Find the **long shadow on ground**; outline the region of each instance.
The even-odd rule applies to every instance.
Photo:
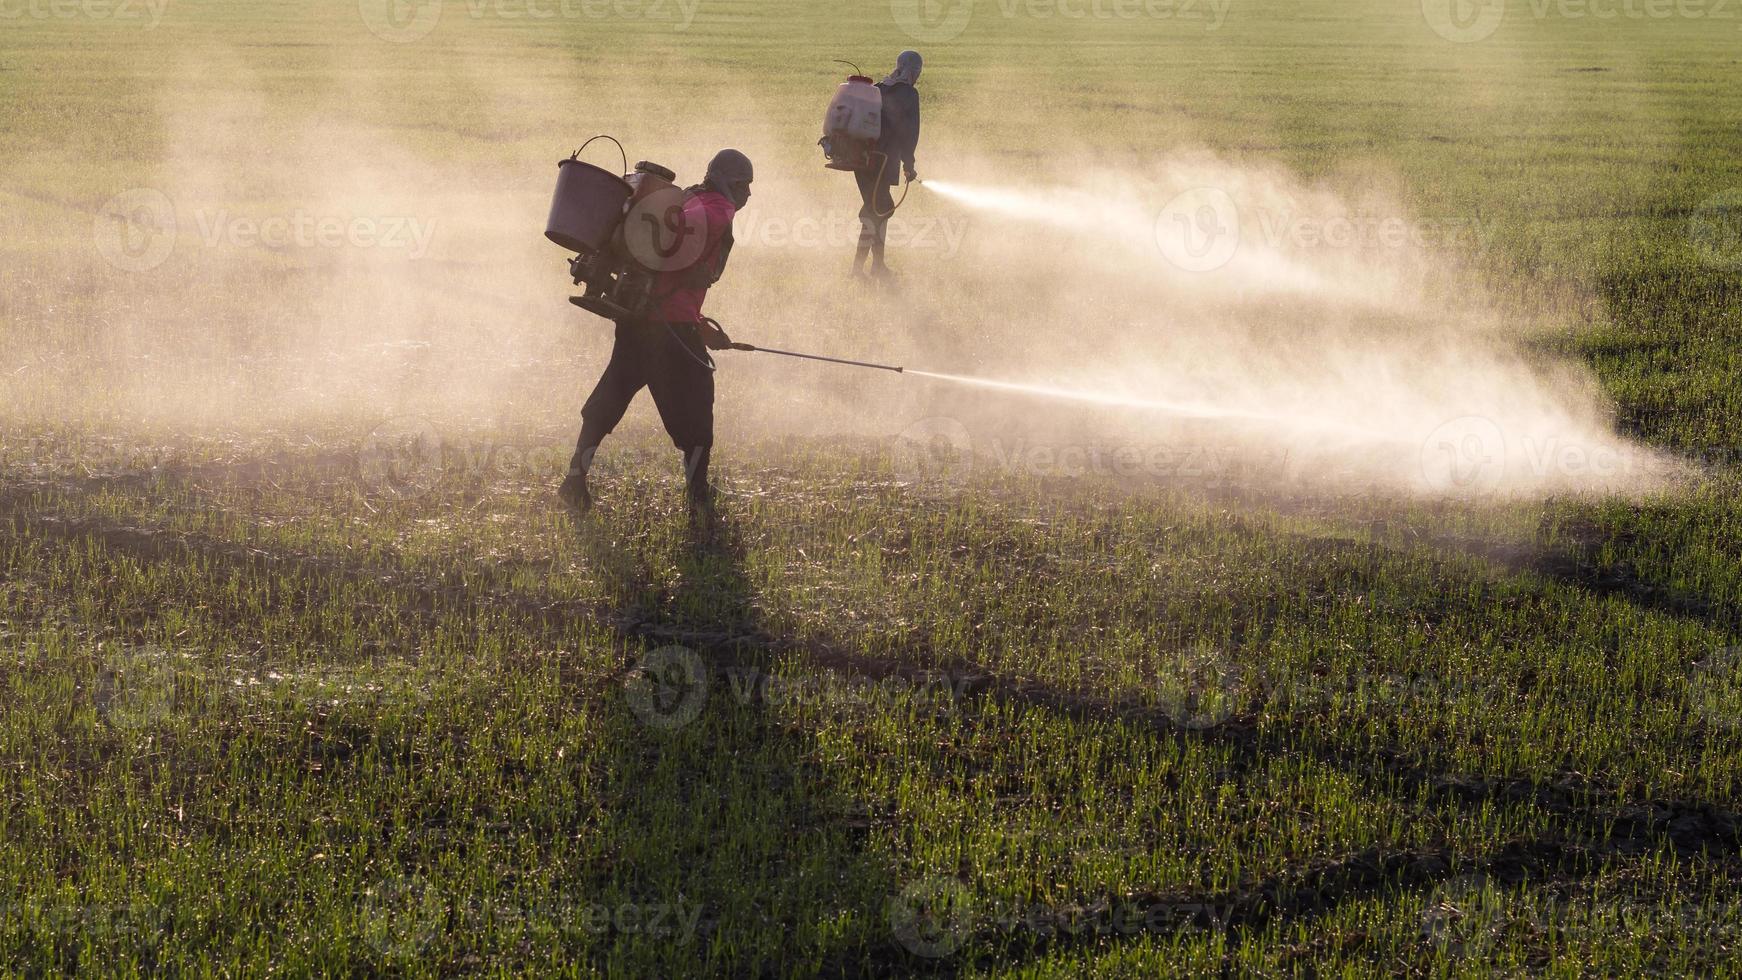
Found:
[[[604,709],[610,721],[601,750],[608,766],[613,804],[604,825],[581,831],[600,835],[618,861],[595,880],[576,882],[581,887],[602,887],[610,902],[692,903],[704,910],[696,934],[667,937],[630,933],[614,935],[594,964],[607,971],[645,972],[650,964],[666,975],[759,975],[787,973],[853,976],[900,973],[883,914],[884,903],[900,889],[888,862],[869,845],[865,826],[848,815],[862,810],[836,788],[811,738],[763,699],[771,650],[726,652],[737,639],[762,633],[746,569],[743,545],[730,525],[693,523],[676,556],[676,587],[659,588],[638,557],[615,548],[585,525],[578,536],[590,565],[605,576],[609,594],[633,598],[609,618],[635,667]],[[662,635],[687,637],[688,644],[659,639]]]
[[[682,933],[612,925],[598,955],[601,968],[684,967],[713,956],[713,968],[741,974],[774,972],[795,948],[807,951],[815,971],[843,975],[953,969],[947,962],[917,960],[897,950],[882,912],[903,885],[850,814],[860,809],[837,791],[806,734],[730,681],[767,670],[776,656],[801,656],[806,667],[862,678],[925,677],[949,663],[902,663],[858,654],[848,645],[789,642],[767,631],[756,608],[742,543],[729,526],[686,541],[676,554],[676,587],[658,586],[641,556],[583,534],[578,544],[620,601],[610,607],[584,609],[526,593],[478,592],[476,580],[458,588],[395,580],[410,609],[511,604],[534,628],[583,616],[611,625],[633,660],[676,643],[690,648],[651,663],[638,688],[609,690],[600,707],[607,722],[603,749],[613,807],[599,826],[576,826],[575,833],[597,834],[611,860],[602,867],[565,869],[574,887],[603,909],[664,908],[667,922],[695,922]],[[1614,855],[1646,853],[1662,845],[1729,860],[1742,850],[1738,816],[1696,800],[1641,800],[1618,806],[1607,789],[1581,780],[1471,779],[1409,757],[1300,744],[1286,733],[1266,732],[1239,714],[1214,727],[1183,726],[1165,713],[1032,683],[978,675],[970,689],[973,698],[1149,727],[1160,737],[1231,747],[1236,770],[1255,766],[1279,752],[1294,753],[1356,776],[1375,793],[1420,797],[1465,808],[1529,803],[1554,816],[1558,829],[1473,862],[1500,877],[1589,877]],[[1443,852],[1371,852],[1258,881],[1229,893],[1153,896],[1154,905],[1177,912],[1179,929],[1192,928],[1205,908],[1237,930],[1314,917],[1359,894],[1430,885],[1472,865]],[[200,557],[203,567],[259,574],[309,565],[306,571],[379,580],[384,570],[335,559],[270,554],[236,543],[80,520],[60,522],[16,500],[6,515],[24,530],[51,538],[100,540],[104,547],[150,560]],[[683,669],[699,661],[708,678],[692,718],[694,675]]]
[[[1407,753],[1348,753],[1327,745],[1316,751],[1291,737],[1265,736],[1237,711],[1228,721],[1208,727],[1178,723],[1167,711],[1029,680],[990,676],[976,664],[955,662],[922,648],[899,660],[857,653],[849,643],[825,640],[794,642],[767,631],[755,609],[742,571],[743,547],[733,533],[713,542],[698,541],[682,559],[681,588],[673,595],[658,595],[646,570],[629,551],[606,548],[598,537],[581,541],[619,600],[614,605],[578,604],[518,590],[484,590],[475,575],[447,583],[327,556],[267,553],[242,543],[81,518],[65,519],[14,500],[0,513],[29,533],[66,540],[96,539],[106,548],[151,560],[199,557],[203,566],[249,574],[297,573],[391,583],[404,596],[401,610],[433,616],[434,612],[508,606],[530,627],[555,630],[580,617],[612,627],[627,645],[685,644],[707,655],[716,667],[760,670],[777,654],[801,654],[813,667],[871,680],[891,678],[931,681],[941,672],[972,696],[988,697],[1084,717],[1142,723],[1163,736],[1233,745],[1238,751],[1234,763],[1255,762],[1271,751],[1303,753],[1365,780],[1395,781],[1409,792],[1423,791],[1468,803],[1537,801],[1566,816],[1589,812],[1606,822],[1616,815],[1608,809],[1591,810],[1591,800],[1618,798],[1612,790],[1580,775],[1544,779],[1471,778],[1412,760]],[[1635,803],[1678,819],[1696,811],[1728,828],[1735,818],[1698,800],[1639,800]],[[1276,623],[1276,610],[1256,605],[1243,614],[1237,628],[1260,644]],[[1727,829],[1708,842],[1724,852],[1739,849],[1735,835]],[[1698,848],[1698,836],[1684,843]]]

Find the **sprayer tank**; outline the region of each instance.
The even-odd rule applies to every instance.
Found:
[[[844,137],[849,139],[875,141],[880,134],[880,119],[883,95],[868,76],[854,75],[839,85],[825,113],[824,135],[828,137]]]
[[[819,144],[823,149],[829,168],[839,170],[857,170],[869,165],[871,154],[881,130],[882,91],[867,76],[853,75],[838,87],[825,113],[824,132]]]
[[[625,205],[633,193],[631,185],[621,177],[594,165],[572,158],[559,161],[559,176],[547,222],[546,237],[560,246],[578,253],[595,252],[605,247],[622,219]]]
[[[619,255],[651,268],[660,268],[661,249],[667,245],[664,236],[672,233],[670,212],[676,210],[680,224],[685,195],[675,184],[676,173],[668,168],[648,161],[638,161],[633,172],[623,177],[631,189],[631,195],[624,205],[626,220],[619,223],[612,237],[613,247]],[[639,215],[659,219],[659,224],[651,229],[641,222]],[[632,243],[628,238],[631,222],[638,223],[634,231],[638,240]],[[653,236],[653,241],[648,241],[648,232]]]

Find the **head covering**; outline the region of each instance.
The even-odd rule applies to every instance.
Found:
[[[920,77],[923,62],[920,54],[913,50],[904,50],[897,58],[895,69],[884,79],[882,84],[888,85],[900,83],[915,85]]]
[[[706,174],[706,182],[733,201],[735,207],[742,208],[750,196],[749,186],[753,179],[753,167],[748,157],[738,150],[728,148],[718,152],[709,163]]]

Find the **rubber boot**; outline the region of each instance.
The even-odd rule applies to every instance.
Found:
[[[861,214],[860,219],[860,231],[857,242],[852,274],[856,279],[862,275],[867,259],[870,255],[876,238],[876,231],[874,219]]]
[[[879,228],[879,232],[871,246],[871,265],[870,274],[874,279],[885,280],[893,278],[894,274],[885,261],[885,249],[884,228]]]
[[[589,490],[586,471],[582,469],[571,469],[557,491],[560,502],[572,512],[578,514],[583,514],[589,511],[594,503]]]
[[[692,512],[704,511],[711,512],[714,504],[714,494],[709,479],[709,470],[711,455],[711,446],[693,447],[685,452],[686,486],[686,493],[688,504]]]
[[[594,505],[588,482],[588,471],[604,436],[585,422],[568,471],[556,494],[562,504],[576,514],[586,513]]]

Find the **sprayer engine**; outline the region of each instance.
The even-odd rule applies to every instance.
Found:
[[[660,273],[682,267],[690,235],[683,218],[684,192],[675,185],[675,172],[655,163],[640,161],[630,173],[621,176],[577,158],[585,144],[569,158],[559,161],[559,176],[545,232],[547,239],[577,254],[568,261],[574,284],[585,286],[583,294],[571,297],[571,303],[613,321],[651,314],[656,302],[654,289]]]
[[[851,171],[868,167],[881,131],[882,92],[868,76],[853,74],[839,85],[826,110],[822,137],[819,141],[826,158],[825,166],[831,169]]]

